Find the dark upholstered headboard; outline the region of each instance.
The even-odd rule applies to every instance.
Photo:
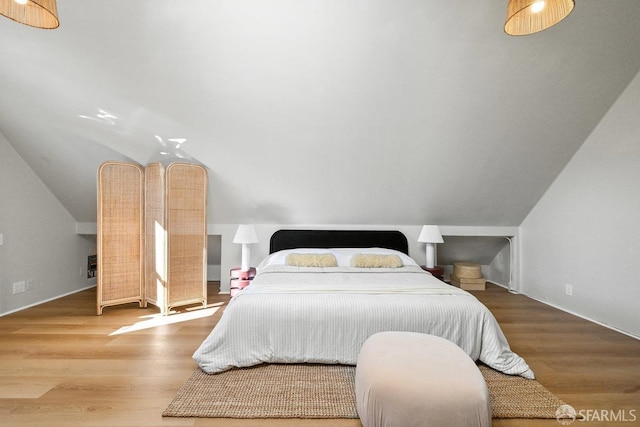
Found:
[[[270,253],[285,249],[306,248],[357,248],[378,247],[398,250],[408,255],[408,243],[405,235],[399,231],[373,230],[279,230],[272,235],[270,241]]]

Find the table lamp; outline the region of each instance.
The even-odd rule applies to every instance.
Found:
[[[444,243],[442,236],[437,225],[424,225],[420,233],[418,238],[418,242],[422,242],[426,243],[426,268],[435,268],[435,243]]]
[[[233,243],[237,243],[242,244],[242,254],[241,271],[249,271],[250,265],[250,250],[249,245],[251,244],[258,243],[258,240],[255,229],[253,225],[249,225],[241,224],[238,228],[233,239]]]

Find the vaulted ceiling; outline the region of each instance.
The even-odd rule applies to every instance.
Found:
[[[640,0],[578,0],[573,14],[553,28],[531,36],[511,37],[502,32],[507,0],[463,1],[419,0],[369,0],[365,1],[299,0],[57,0],[61,26],[55,30],[37,30],[0,17],[0,132],[79,222],[96,221],[96,169],[105,160],[154,161],[184,159],[206,165],[210,179],[209,223],[381,224],[518,225],[640,69]]]

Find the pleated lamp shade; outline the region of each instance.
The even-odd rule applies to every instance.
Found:
[[[38,28],[49,29],[54,29],[58,27],[59,23],[57,9],[56,0],[0,0],[0,14],[1,14],[17,22]]]
[[[252,225],[240,224],[234,236],[233,243],[237,243],[248,244],[258,243],[258,238],[254,226]]]
[[[546,29],[554,25],[562,20],[571,13],[575,5],[574,0],[509,0],[507,8],[507,18],[505,23],[504,30],[507,34],[517,36],[533,34]]]
[[[424,225],[421,230],[421,231],[417,240],[418,242],[435,243],[442,243],[444,242],[438,226],[434,225]]]

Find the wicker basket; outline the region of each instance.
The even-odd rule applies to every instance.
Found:
[[[477,279],[482,278],[482,275],[480,265],[476,263],[466,262],[458,262],[454,264],[454,269],[453,273],[459,278]]]
[[[467,262],[454,263],[454,270],[450,277],[451,283],[465,290],[485,290],[486,281],[482,276],[480,264]]]

